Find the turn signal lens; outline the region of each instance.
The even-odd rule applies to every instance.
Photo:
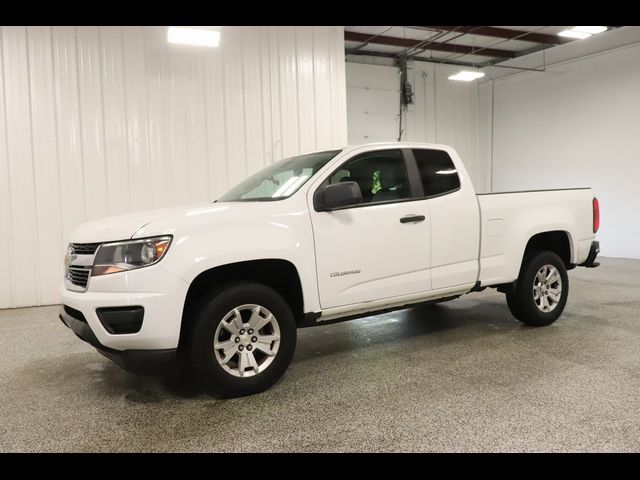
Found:
[[[119,265],[97,265],[93,267],[92,274],[94,276],[104,275],[114,273],[125,271],[132,269]]]
[[[156,258],[161,258],[164,254],[169,245],[170,241],[171,240],[163,240],[159,241],[156,241],[154,244],[155,248]]]
[[[600,213],[599,202],[598,200],[595,196],[593,199],[593,233],[595,233],[599,230],[600,222]]]

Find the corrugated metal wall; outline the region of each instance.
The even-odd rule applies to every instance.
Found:
[[[479,166],[478,97],[477,82],[462,82],[448,80],[448,76],[459,71],[460,67],[422,62],[409,62],[408,77],[414,92],[414,103],[409,106],[404,119],[402,140],[448,144],[454,147],[464,162],[473,182],[481,188]],[[356,61],[380,61],[379,57],[360,57],[355,61],[347,62],[346,70],[349,143],[356,144],[378,141],[394,141],[398,139],[399,129],[399,105],[400,73],[397,67],[387,65],[356,63]]]
[[[0,308],[58,303],[57,287],[62,277],[62,257],[70,230],[83,221],[145,209],[210,201],[249,173],[272,161],[304,151],[340,146],[346,143],[346,114],[343,27],[223,27],[220,48],[214,49],[172,45],[166,43],[166,27],[2,27],[0,38],[0,239]]]

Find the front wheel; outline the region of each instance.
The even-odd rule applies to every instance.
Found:
[[[296,324],[290,308],[280,294],[266,285],[251,283],[235,283],[223,288],[206,300],[198,313],[189,338],[187,355],[189,366],[196,379],[209,391],[225,397],[235,397],[253,394],[266,390],[280,378],[286,370],[295,351],[296,337]]]
[[[512,315],[525,324],[531,326],[544,326],[549,325],[559,318],[565,307],[569,291],[569,282],[566,267],[562,259],[555,253],[548,251],[540,251],[526,256],[518,279],[515,288],[507,293],[507,302]]]

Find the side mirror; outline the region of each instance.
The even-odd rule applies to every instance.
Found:
[[[316,193],[314,199],[314,203],[317,210],[324,211],[329,211],[352,205],[358,204],[362,202],[362,194],[358,183],[351,181],[328,185],[320,188]]]

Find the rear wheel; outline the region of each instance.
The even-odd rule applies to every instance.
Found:
[[[506,294],[509,308],[514,317],[527,325],[534,326],[548,326],[560,317],[566,305],[569,289],[568,275],[563,260],[555,253],[548,251],[538,251],[526,256],[518,279],[515,288]]]
[[[244,396],[264,391],[277,381],[287,369],[295,350],[296,336],[296,325],[290,309],[280,294],[266,285],[251,283],[235,283],[223,288],[206,300],[197,315],[187,346],[187,361],[195,379],[209,391],[227,397]]]

